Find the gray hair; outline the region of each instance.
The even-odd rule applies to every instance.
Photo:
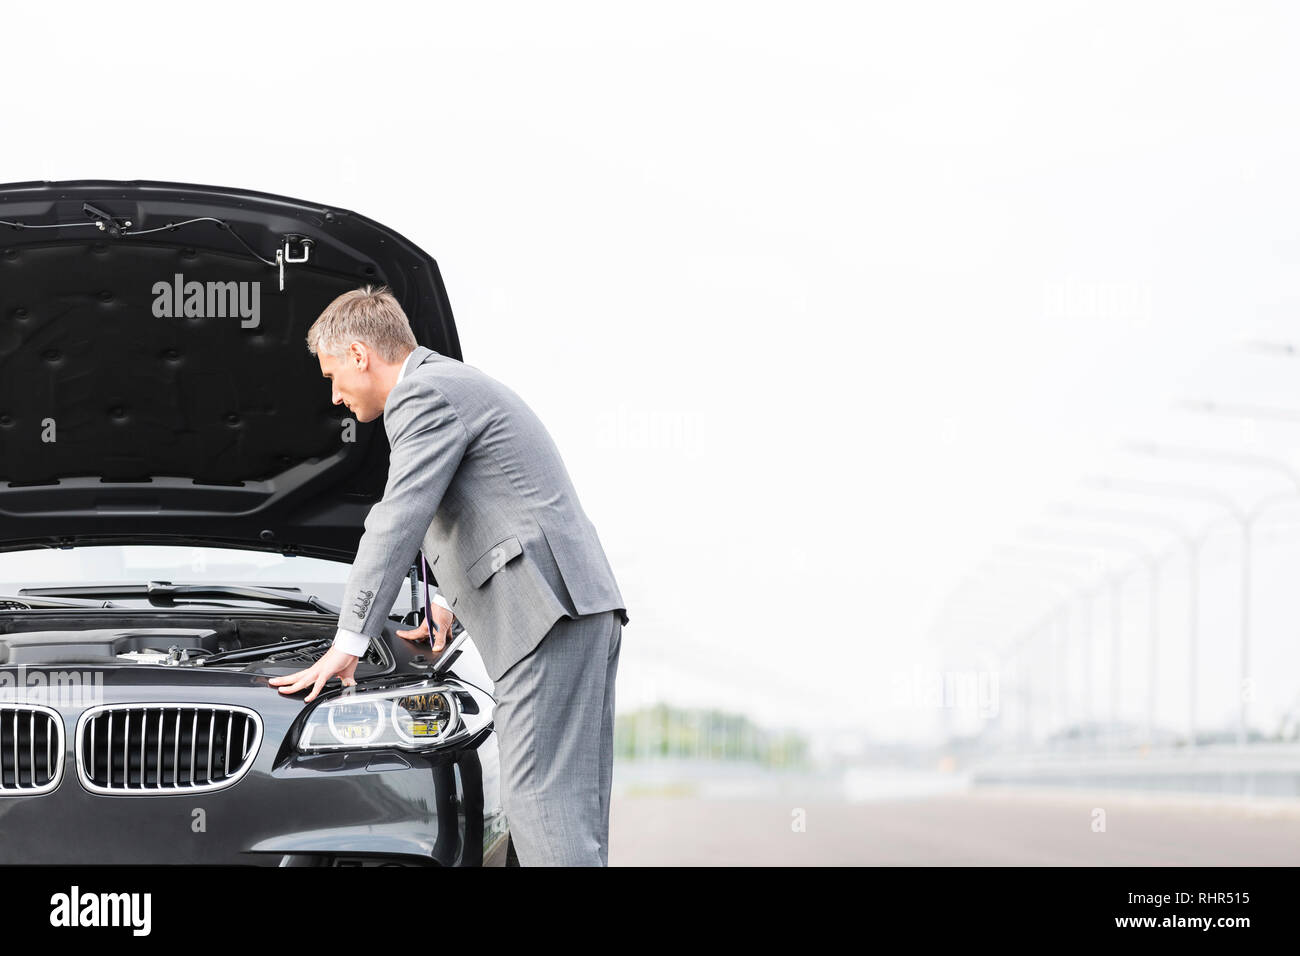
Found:
[[[418,345],[408,319],[396,298],[386,286],[373,287],[368,285],[339,295],[331,302],[309,328],[306,345],[313,356],[321,352],[333,356],[341,356],[352,341],[362,341],[386,362],[397,362]]]

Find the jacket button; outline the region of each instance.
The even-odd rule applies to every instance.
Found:
[[[453,609],[455,607],[458,600],[458,596],[453,598],[452,605]]]

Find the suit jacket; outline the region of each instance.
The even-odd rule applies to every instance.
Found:
[[[480,370],[419,346],[404,376],[387,397],[383,418],[390,445],[389,471],[384,497],[370,509],[345,591],[338,626],[378,638],[418,551],[422,547],[444,597],[472,636],[493,682],[535,647],[558,619],[614,610],[628,623],[624,602],[594,526],[583,511],[558,450],[539,419],[518,395]]]

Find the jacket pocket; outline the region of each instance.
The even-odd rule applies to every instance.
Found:
[[[523,549],[518,537],[511,536],[495,545],[473,563],[467,571],[467,579],[473,587],[480,588],[487,579],[507,563],[520,555]]]

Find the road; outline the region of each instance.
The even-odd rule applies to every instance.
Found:
[[[850,803],[814,800],[802,805],[789,799],[717,799],[656,794],[616,794],[611,803],[610,865],[959,865],[1163,866],[1195,865],[1300,866],[1300,801],[1235,802],[1109,792],[1019,791],[1008,789],[975,790],[947,795]],[[1105,831],[1093,831],[1096,809],[1104,810]],[[804,832],[792,829],[796,809],[804,810]]]

